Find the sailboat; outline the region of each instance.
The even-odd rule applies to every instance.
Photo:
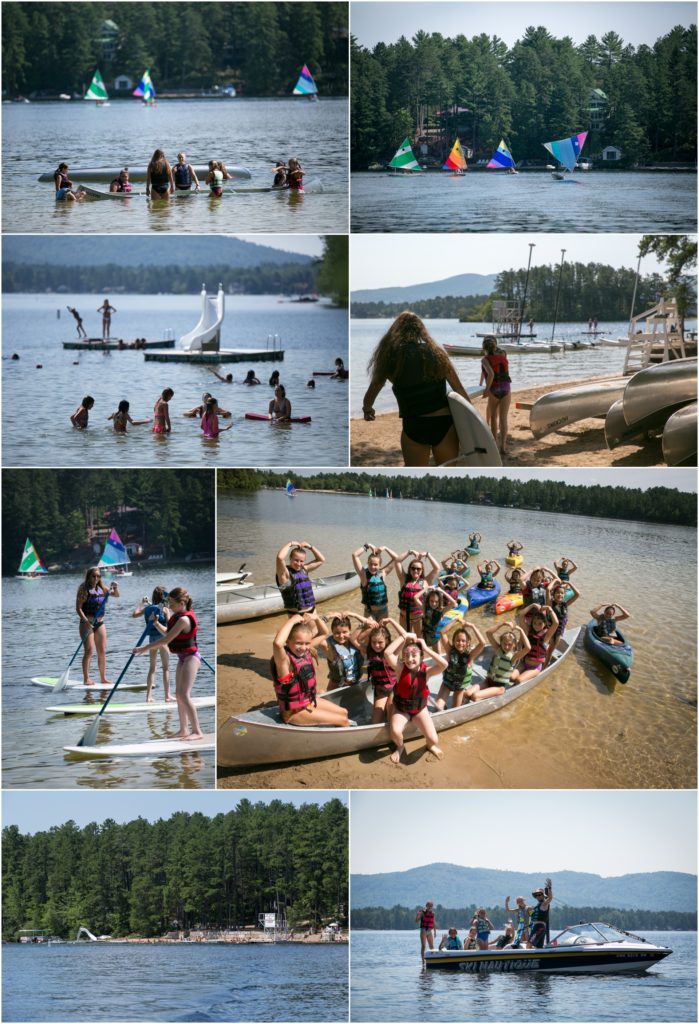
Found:
[[[293,95],[301,95],[313,101],[318,99],[317,93],[318,93],[317,87],[307,65],[304,64],[295,87],[293,91]]]
[[[542,144],[566,170],[572,173],[576,166],[585,142],[588,132],[586,131],[571,136],[567,138]],[[552,174],[553,180],[566,180],[564,173],[560,170],[554,170]]]
[[[292,481],[288,478],[286,485],[286,493],[289,498],[296,498],[296,489]]]
[[[400,176],[398,172],[404,173],[407,175],[417,172],[422,172],[422,168],[416,159],[414,154],[408,136],[402,142],[388,166],[392,168],[394,172],[392,177],[396,177]]]
[[[503,169],[510,173],[518,173],[514,160],[510,151],[502,138],[499,144],[491,159],[487,165],[487,169]]]
[[[468,169],[467,161],[462,149],[459,139],[457,138],[454,143],[450,153],[442,167],[443,170],[451,171],[456,174],[461,175]]]
[[[108,105],[108,94],[100,72],[97,68],[89,87],[83,98],[85,100],[91,100],[96,102],[96,106],[103,106]]]
[[[141,98],[143,101],[144,105],[155,105],[156,92],[148,69],[146,69],[138,85],[133,91],[132,95]]]
[[[129,556],[127,551],[115,529],[112,529],[108,539],[107,539],[103,553],[97,567],[105,572],[120,577],[125,577],[134,575],[131,571],[127,571],[126,567],[130,564]]]
[[[20,579],[31,579],[40,578],[49,572],[46,568],[29,538],[27,538],[16,577]]]

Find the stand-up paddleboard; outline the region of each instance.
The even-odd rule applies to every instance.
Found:
[[[201,752],[215,749],[215,734],[204,734],[201,739],[188,741],[172,739],[157,740],[134,744],[106,744],[92,747],[84,746],[66,746],[62,749],[69,754],[90,758],[115,757],[156,757],[175,755],[195,751]]]
[[[66,688],[67,689],[85,692],[97,692],[109,690],[112,684],[104,685],[100,683],[93,685],[86,685],[82,683],[74,682],[68,682]],[[31,677],[31,684],[48,689],[53,689],[59,681],[59,677]],[[119,686],[120,691],[146,689],[147,685],[145,681],[141,683],[123,684]]]
[[[459,440],[459,457],[444,465],[502,466],[500,453],[494,438],[485,420],[475,407],[460,395],[453,391],[448,394],[448,402]]]
[[[284,423],[311,423],[311,417],[292,417],[288,419],[274,420],[270,414],[246,413],[244,418],[248,420]]]
[[[105,714],[148,712],[157,712],[169,710],[176,711],[178,707],[174,699],[170,702],[161,701],[153,702],[110,703],[105,710]],[[46,707],[46,711],[57,714],[72,715],[91,715],[98,714],[102,704],[71,704]],[[206,708],[215,706],[215,696],[193,698],[192,702],[197,709]]]

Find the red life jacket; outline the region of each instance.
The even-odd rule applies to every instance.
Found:
[[[275,692],[281,710],[295,712],[308,706],[317,704],[315,668],[312,653],[308,651],[298,659],[292,654],[286,645],[285,651],[289,659],[291,670],[290,674],[279,678],[274,657],[270,661],[271,669]]]
[[[420,712],[427,704],[429,697],[429,688],[427,682],[427,671],[426,664],[422,663],[415,677],[413,677],[409,669],[404,667],[396,684],[394,692],[394,705],[400,711],[412,717]]]
[[[435,915],[433,910],[428,910],[424,909],[422,913],[421,922],[421,928],[426,929],[434,929],[435,925]]]
[[[168,642],[168,647],[171,652],[178,654],[192,654],[197,653],[198,649],[196,642],[196,637],[198,630],[198,624],[195,614],[191,610],[186,612],[176,613],[169,621],[169,627],[170,629],[175,625],[177,621],[185,617],[189,619],[193,624],[188,632],[183,632]]]
[[[494,383],[512,382],[509,373],[509,366],[507,356],[504,352],[499,350],[492,354],[485,356],[494,372]]]
[[[399,609],[405,612],[419,613],[420,609],[416,599],[418,594],[422,593],[424,586],[424,582],[422,578],[418,581],[409,580],[400,588],[399,595]]]
[[[537,634],[530,630],[528,633],[528,638],[531,648],[530,652],[525,656],[525,660],[537,663],[544,663],[548,650],[548,646],[544,641],[545,631]]]
[[[384,655],[369,650],[367,653],[368,657],[367,664],[367,672],[369,681],[375,688],[380,687],[387,691],[394,688],[396,680],[395,673],[386,662]]]

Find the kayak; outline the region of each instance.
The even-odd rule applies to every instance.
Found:
[[[144,702],[116,703],[112,702],[105,708],[105,714],[148,712],[157,712],[169,710],[176,711],[178,707],[174,699],[170,702],[160,701],[148,703]],[[73,715],[91,715],[98,714],[102,706],[100,702],[95,704],[70,704],[46,707],[46,711],[56,714]],[[192,702],[196,708],[207,708],[215,706],[215,696],[192,698]]]
[[[469,607],[468,597],[459,595],[457,606],[451,608],[443,615],[438,624],[435,633],[437,638],[441,637],[443,633],[450,628],[456,618],[467,614]]]
[[[213,733],[204,735],[201,739],[189,741],[170,739],[164,739],[133,744],[105,744],[97,746],[66,746],[62,749],[69,754],[90,758],[113,757],[159,757],[195,751],[201,752],[215,749],[215,737]]]
[[[263,421],[279,423],[311,423],[311,417],[291,417],[288,419],[278,420],[274,420],[270,414],[246,413],[244,419],[256,421]]]
[[[617,626],[616,631],[623,644],[615,645],[604,643],[597,635],[595,628],[597,624],[595,619],[586,625],[584,637],[584,644],[589,653],[600,660],[615,676],[621,683],[625,683],[629,680],[633,657],[633,651],[631,646],[625,639]]]
[[[97,692],[109,690],[113,684],[105,685],[99,684],[86,686],[85,684],[76,682],[68,682],[66,689],[88,692]],[[31,684],[49,689],[53,689],[59,680],[59,677],[32,677]],[[120,683],[119,688],[120,691],[146,689],[146,682],[128,684]]]
[[[469,604],[472,609],[491,602],[495,601],[499,595],[501,590],[500,582],[495,578],[493,581],[493,586],[489,588],[484,588],[479,584],[475,585],[468,590],[468,598]]]
[[[522,594],[513,593],[509,593],[499,597],[495,603],[495,614],[499,615],[517,609],[523,605],[524,599]]]
[[[522,566],[523,562],[523,556],[520,554],[506,556],[505,561],[508,566],[515,568]]]
[[[475,546],[469,546],[465,549],[468,554],[472,556],[480,553],[481,548],[477,545]]]

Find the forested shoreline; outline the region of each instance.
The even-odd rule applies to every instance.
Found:
[[[495,477],[472,475],[439,475],[426,472],[421,476],[357,473],[349,471],[339,473],[319,472],[309,476],[294,476],[293,469],[283,473],[236,469],[218,470],[218,486],[221,494],[237,490],[254,491],[264,487],[283,489],[288,479],[292,479],[298,491],[320,490],[357,495],[383,495],[389,490],[395,498],[436,501],[474,506],[487,506],[644,522],[695,527],[697,522],[697,494],[664,487],[642,489],[598,485],[574,485],[548,479],[523,481],[504,476]]]
[[[258,924],[258,914],[272,912],[285,914],[291,927],[303,921],[315,928],[330,920],[346,924],[348,889],[348,809],[336,798],[322,805],[307,803],[297,807],[276,798],[267,805],[243,798],[234,810],[210,818],[200,813],[179,812],[151,823],[141,817],[121,825],[110,819],[78,828],[73,821],[28,835],[13,825],[3,829],[2,874],[3,939],[14,940],[21,929],[43,929],[56,936],[74,938],[80,925],[115,938],[128,936],[155,937],[174,929],[233,929]]]
[[[697,912],[658,911],[604,907],[564,907],[553,905],[550,911],[550,924],[552,929],[560,929],[580,921],[601,921],[625,929],[669,931],[673,930],[697,931]],[[351,909],[351,925],[352,929],[377,930],[412,930],[416,928],[414,908],[395,906],[391,908],[378,907],[356,908]],[[443,907],[440,903],[434,908],[439,931],[446,931],[447,927],[453,926],[461,928],[468,927],[480,904],[475,904],[454,908]],[[512,913],[505,911],[501,904],[486,908],[486,912],[499,930],[503,927],[505,920],[512,920]]]

